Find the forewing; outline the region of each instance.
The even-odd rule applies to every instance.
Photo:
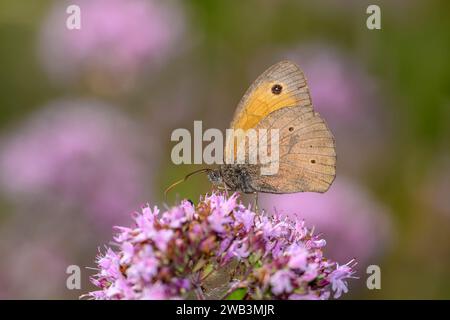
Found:
[[[295,63],[288,61],[282,61],[268,68],[264,73],[260,75],[247,91],[241,100],[236,110],[231,124],[231,128],[238,129],[245,129],[253,128],[264,118],[272,112],[287,106],[301,106],[308,109],[312,109],[309,91],[306,80],[302,71]],[[281,86],[281,92],[272,90],[275,85]]]

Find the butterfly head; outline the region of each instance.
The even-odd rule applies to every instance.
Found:
[[[213,184],[215,185],[222,184],[223,182],[223,180],[221,172],[217,169],[213,170],[211,170],[207,173],[209,181]]]

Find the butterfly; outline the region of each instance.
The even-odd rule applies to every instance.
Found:
[[[327,125],[320,115],[314,111],[309,90],[306,79],[301,69],[294,63],[290,61],[282,61],[272,66],[259,76],[246,92],[237,107],[230,125],[231,129],[279,129],[279,146],[278,173],[271,175],[262,175],[259,170],[261,165],[247,163],[239,164],[222,164],[216,169],[208,170],[208,178],[215,185],[225,185],[225,189],[247,193],[255,193],[260,192],[277,194],[303,192],[326,192],[334,180],[336,172],[336,154],[334,137]]]
[[[277,166],[278,170],[276,174],[266,175],[261,174],[261,164],[241,163],[230,164],[226,162],[215,169],[200,169],[189,174],[183,179],[173,184],[165,190],[165,194],[176,185],[186,180],[191,176],[198,173],[206,172],[210,181],[215,185],[231,191],[257,194],[259,192],[280,194],[302,192],[326,192],[334,181],[336,173],[336,154],[334,137],[324,120],[314,109],[306,79],[301,69],[294,63],[290,61],[282,61],[272,66],[259,76],[246,92],[238,105],[231,122],[230,128],[234,130],[264,129],[269,130],[277,129],[279,134]],[[234,139],[232,144],[227,143],[224,154],[235,153]],[[248,160],[249,149],[245,158]],[[271,149],[270,142],[267,148]]]

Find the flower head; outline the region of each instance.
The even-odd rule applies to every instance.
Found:
[[[324,243],[320,237],[314,235],[304,226],[304,222],[292,220],[275,215],[254,212],[237,202],[237,193],[228,198],[225,194],[216,193],[206,196],[195,206],[185,200],[178,206],[159,214],[157,209],[143,208],[142,212],[134,214],[135,228],[118,228],[119,234],[115,237],[120,249],[117,253],[109,249],[96,260],[100,271],[92,277],[92,282],[100,289],[86,295],[94,299],[134,299],[225,298],[237,290],[244,290],[244,299],[327,299],[333,291],[336,297],[348,291],[346,279],[353,277],[355,270],[348,264],[342,266],[323,257],[322,250]]]

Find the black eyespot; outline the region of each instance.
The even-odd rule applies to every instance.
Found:
[[[310,162],[313,164],[317,163],[316,162],[313,158]]]
[[[292,132],[294,129],[294,127],[289,127],[289,131]]]
[[[274,84],[276,85],[273,85],[271,89],[272,93],[277,95],[281,93],[283,88],[282,87],[282,86],[278,84]]]

